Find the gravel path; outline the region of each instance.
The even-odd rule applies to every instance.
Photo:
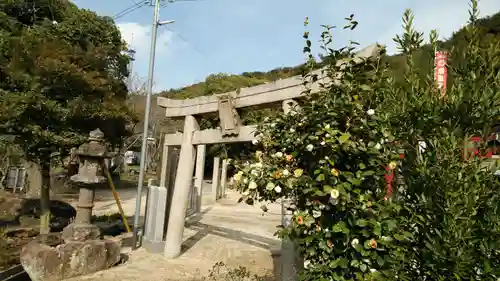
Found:
[[[269,213],[263,215],[259,205],[255,206],[250,206],[237,202],[239,195],[235,192],[230,191],[225,199],[219,200],[215,205],[210,200],[210,184],[206,182],[204,186],[202,211],[204,214],[200,221],[191,224],[185,228],[184,235],[183,253],[178,259],[165,259],[162,254],[151,254],[141,249],[131,252],[129,248],[124,248],[124,252],[128,255],[128,261],[114,268],[87,276],[71,279],[75,281],[112,281],[116,280],[129,281],[200,280],[202,276],[206,276],[215,263],[221,261],[231,267],[244,266],[251,271],[260,275],[269,274],[273,268],[273,264],[270,254],[270,248],[279,244],[273,235],[280,220],[280,207],[276,204],[269,206]],[[135,204],[135,190],[119,191],[124,210],[127,215],[133,215]],[[96,196],[95,214],[112,213],[118,211],[113,200],[98,200],[100,190]]]

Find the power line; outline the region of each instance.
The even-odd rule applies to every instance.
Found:
[[[186,43],[186,44],[190,46],[196,51],[207,58],[208,59],[212,61],[212,63],[216,63],[215,61],[211,60],[207,54],[202,51],[197,47],[193,44],[192,44],[186,39],[178,33],[172,30],[171,28],[167,27],[166,28],[181,40]],[[192,0],[195,1],[197,0]]]
[[[161,4],[161,7],[165,7],[169,4],[180,2],[196,2],[205,1],[203,0],[165,0],[164,2],[166,3]]]
[[[148,1],[137,2],[133,1],[135,4],[119,12],[113,16],[113,20],[114,18],[115,20],[124,16],[145,6],[148,5]]]

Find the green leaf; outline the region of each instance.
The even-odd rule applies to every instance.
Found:
[[[324,174],[320,174],[316,177],[316,181],[324,181],[325,179],[325,175]]]
[[[326,193],[330,193],[333,189],[334,188],[328,185],[324,185],[323,187],[323,191]]]
[[[368,221],[364,219],[360,219],[356,220],[356,223],[355,223],[357,226],[364,227],[368,225]]]
[[[346,223],[342,221],[339,222],[333,226],[332,231],[337,233],[340,232],[345,233],[343,234],[348,234],[350,232],[348,228],[347,227]]]
[[[315,192],[315,195],[318,196],[325,196],[326,194],[326,193],[319,189],[318,188]]]
[[[385,263],[385,261],[381,256],[377,255],[376,261],[377,259],[377,264],[382,267]]]
[[[375,174],[375,171],[369,170],[368,171],[364,171],[363,174],[363,176],[367,177],[365,176],[371,176]]]
[[[368,269],[366,264],[362,264],[361,263],[360,268],[362,272],[366,272],[367,270]]]
[[[349,179],[347,180],[355,186],[360,186],[362,182],[360,179],[354,178],[347,178]]]
[[[384,222],[388,230],[388,231],[392,231],[392,230],[396,229],[397,225],[396,221],[392,220],[388,220]]]
[[[342,144],[348,141],[350,137],[350,136],[347,132],[346,134],[342,134],[338,137],[337,138],[340,144]]]

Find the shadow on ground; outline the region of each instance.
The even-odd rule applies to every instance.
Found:
[[[183,243],[182,248],[182,253],[184,253],[193,247],[197,243],[205,237],[210,234],[244,243],[264,249],[269,250],[278,244],[279,240],[267,238],[261,236],[227,228],[206,224],[199,222],[195,222],[188,226],[191,229],[197,231],[197,233],[189,238]]]

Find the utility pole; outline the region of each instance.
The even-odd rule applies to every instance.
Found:
[[[172,20],[159,22],[159,18],[160,0],[155,0],[154,11],[154,17],[151,36],[151,43],[149,63],[149,67],[145,109],[143,133],[140,162],[140,169],[137,190],[136,205],[134,219],[132,251],[138,248],[138,230],[140,226],[140,217],[141,207],[142,191],[146,167],[146,159],[148,140],[150,110],[154,75],[154,68],[157,34],[158,26],[169,24],[176,22]]]

